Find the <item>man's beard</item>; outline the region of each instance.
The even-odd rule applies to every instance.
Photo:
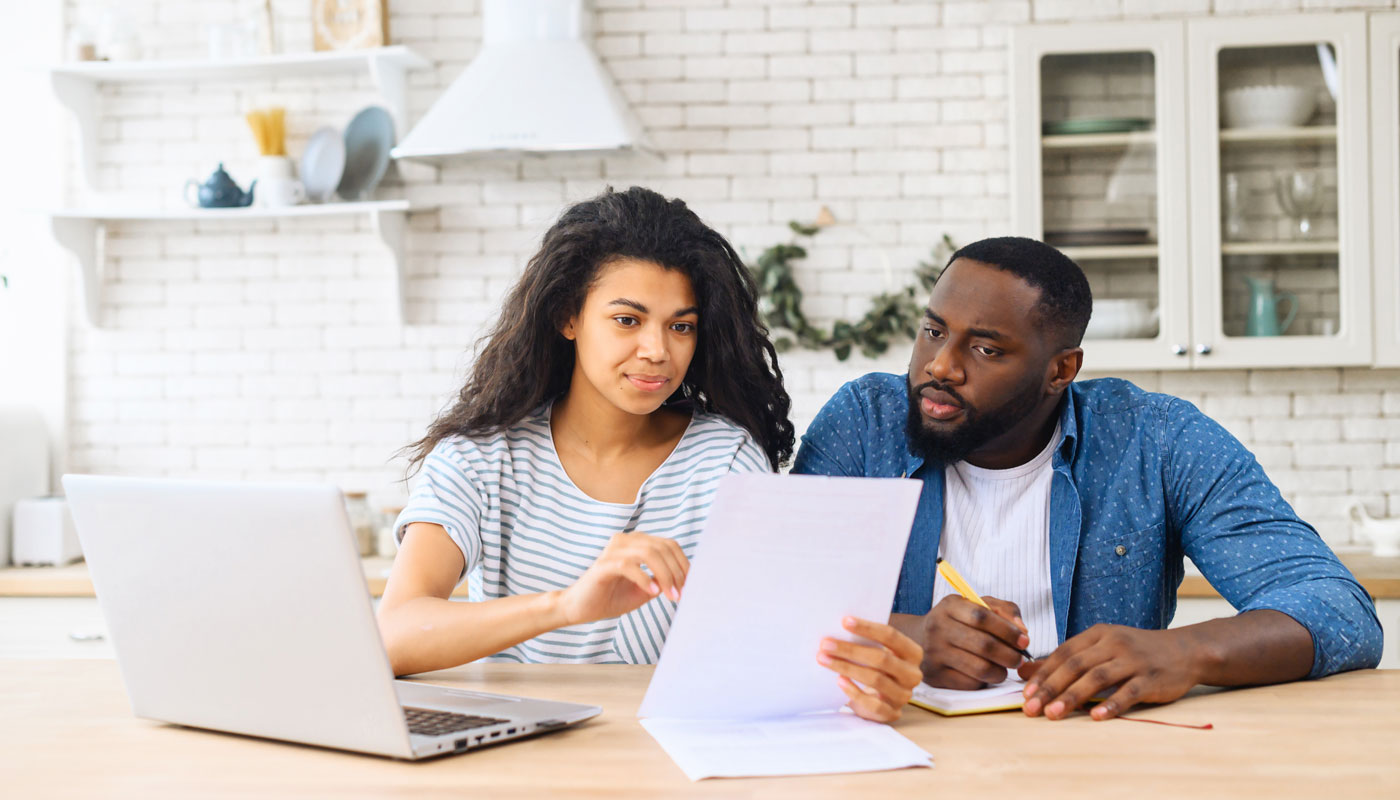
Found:
[[[910,452],[923,457],[926,462],[945,465],[961,461],[991,440],[1003,434],[1027,416],[1034,408],[1041,394],[1038,385],[1028,385],[995,410],[983,413],[968,403],[950,387],[932,381],[910,388],[906,429]],[[934,431],[925,426],[925,418],[920,409],[921,391],[928,388],[946,393],[963,406],[964,422],[950,430]]]

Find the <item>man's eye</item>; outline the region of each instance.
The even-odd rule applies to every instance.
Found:
[[[994,358],[1002,354],[999,351],[985,346],[977,346],[975,349],[984,356]]]
[[[925,327],[924,330],[925,335],[932,339],[942,338],[942,332],[936,329],[929,327]]]

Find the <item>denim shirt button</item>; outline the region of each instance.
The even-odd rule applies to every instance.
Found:
[[[1126,555],[1127,551],[1126,546],[1122,545],[1118,545],[1115,549],[1116,555],[1121,556]]]

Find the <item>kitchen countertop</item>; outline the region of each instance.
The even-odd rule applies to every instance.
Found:
[[[0,597],[95,597],[87,566],[84,561],[60,567],[10,567],[0,568]],[[378,597],[382,595],[392,561],[389,557],[368,557],[361,560],[368,586],[372,596]],[[453,592],[453,597],[467,597],[467,585],[464,581]]]
[[[61,567],[14,567],[0,568],[0,597],[93,597],[94,593],[85,562]],[[1372,597],[1379,599],[1400,599],[1400,558],[1375,557],[1367,553],[1339,553],[1340,560],[1353,572]],[[385,557],[370,557],[362,560],[369,591],[375,598],[382,594],[392,559]],[[1218,594],[1200,574],[1188,573],[1178,592],[1179,598],[1218,598]],[[453,597],[466,597],[467,589],[465,581],[454,590]]]

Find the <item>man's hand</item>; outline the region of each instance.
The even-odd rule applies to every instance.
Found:
[[[919,664],[924,653],[917,643],[891,626],[846,616],[842,625],[847,631],[876,643],[872,646],[828,638],[823,639],[817,661],[838,674],[838,683],[850,700],[849,705],[855,714],[866,719],[882,722],[890,722],[898,718],[921,679]]]
[[[1062,719],[1091,698],[1108,694],[1107,699],[1092,708],[1091,715],[1096,720],[1110,719],[1141,702],[1164,703],[1180,698],[1201,680],[1196,649],[1189,634],[1181,630],[1145,630],[1118,625],[1098,624],[1069,639],[1044,660],[1025,664],[1018,671],[1026,682],[1024,712],[1029,716],[1043,715],[1052,720]]]
[[[1026,627],[1015,604],[992,597],[983,597],[991,611],[959,596],[949,594],[922,618],[924,642],[923,681],[934,687],[967,690],[977,689],[1006,680],[1008,669],[1016,668],[1024,660],[1017,651],[1030,645]]]

